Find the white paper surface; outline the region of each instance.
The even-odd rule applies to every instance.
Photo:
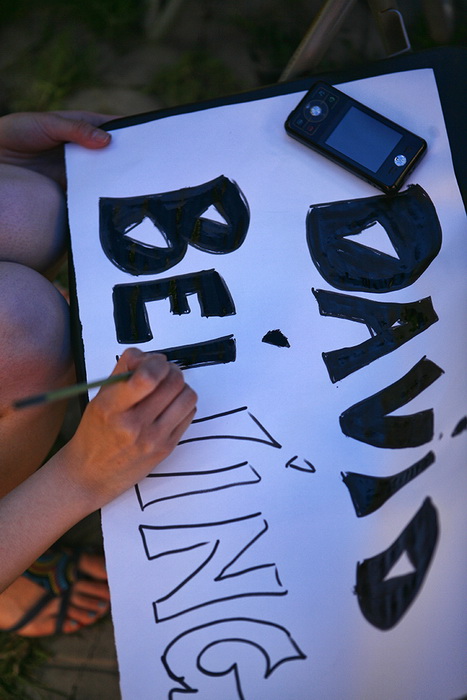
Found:
[[[466,431],[451,437],[465,413],[465,214],[454,175],[442,113],[432,70],[421,70],[356,81],[339,87],[428,140],[428,153],[410,180],[428,194],[442,227],[442,249],[420,277],[404,288],[379,294],[336,289],[324,279],[311,258],[306,239],[306,216],[312,205],[378,196],[377,190],[289,138],[282,125],[302,95],[297,93],[175,116],[113,132],[111,146],[100,153],[68,146],[69,216],[88,379],[105,376],[126,345],[117,342],[112,295],[114,285],[144,282],[215,269],[226,283],[235,306],[235,315],[202,317],[196,294],[187,297],[191,313],[171,315],[167,299],[146,304],[153,339],[139,347],[149,351],[233,335],[237,361],[186,370],[187,379],[199,395],[197,419],[226,413],[230,415],[192,425],[185,437],[236,436],[185,442],[149,477],[103,510],[103,525],[123,698],[127,700],[178,697],[176,690],[208,699],[339,698],[436,699],[460,697],[467,687],[465,652],[466,511],[463,500]],[[222,175],[237,184],[249,204],[250,222],[244,243],[230,254],[212,255],[189,245],[183,260],[161,274],[134,276],[117,268],[105,254],[99,242],[99,198],[168,193],[204,184]],[[434,556],[415,599],[392,629],[381,630],[363,616],[355,593],[357,564],[389,549],[428,498],[436,511],[439,529]],[[429,298],[439,320],[404,344],[333,384],[321,353],[356,345],[371,338],[365,323],[321,315],[312,288],[380,302],[403,303]],[[427,443],[407,448],[379,448],[343,434],[338,417],[350,407],[399,380],[425,357],[444,372],[394,416],[434,410],[433,438]],[[388,478],[421,460],[429,452],[435,461],[370,515],[358,518],[341,471]],[[365,231],[366,243],[391,254],[391,244],[382,226]],[[163,236],[145,220],[138,238],[163,247]],[[279,347],[261,341],[267,332],[279,328],[291,347]],[[404,550],[388,578],[416,569]]]

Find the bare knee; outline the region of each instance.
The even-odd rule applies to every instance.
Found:
[[[44,274],[57,263],[65,249],[66,208],[64,195],[57,184],[43,175],[17,166],[0,164],[0,260],[18,263],[34,269]]]
[[[43,276],[31,269],[15,263],[0,262],[0,379],[2,407],[16,399],[70,383],[73,379],[73,365],[71,359],[69,334],[68,307],[62,296]],[[0,415],[0,498],[28,477],[45,459],[55,440],[62,423],[66,406],[59,402]]]
[[[15,263],[0,262],[0,379],[3,397],[15,398],[23,392],[35,392],[62,382],[70,371],[71,359],[68,306],[63,298],[50,282],[33,270]]]

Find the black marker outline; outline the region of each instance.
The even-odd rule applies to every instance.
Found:
[[[303,457],[303,461],[310,467],[308,468],[304,468],[294,464],[294,460],[297,459],[298,455],[294,455],[285,465],[286,468],[291,468],[295,470],[307,473],[315,473],[316,469],[312,463],[304,458]]]
[[[267,436],[268,440],[263,439],[250,436],[234,435],[227,434],[211,435],[182,439],[178,444],[180,445],[205,440],[224,439],[241,440],[261,443],[279,449],[283,446],[278,442],[273,437],[253,414],[249,412],[247,406],[242,407],[215,414],[201,418],[194,419],[192,423],[196,424],[230,415],[244,411],[247,411],[247,414],[266,436]]]
[[[191,634],[210,628],[214,629],[219,625],[227,625],[239,622],[262,626],[279,632],[283,634],[294,651],[291,655],[282,657],[273,663],[271,656],[261,645],[254,643],[250,639],[237,636],[233,637],[231,635],[206,644],[196,656],[196,668],[205,675],[212,676],[226,675],[233,671],[239,700],[245,700],[240,683],[240,675],[236,664],[231,665],[224,673],[218,672],[212,672],[202,666],[202,658],[207,649],[211,648],[213,644],[234,639],[248,644],[252,644],[258,648],[266,660],[266,670],[263,678],[267,679],[283,663],[296,660],[306,660],[306,656],[298,646],[287,629],[281,625],[273,622],[246,617],[237,617],[217,620],[193,627],[177,635],[167,646],[161,658],[162,663],[168,676],[182,687],[180,688],[172,688],[169,694],[169,699],[173,700],[176,694],[192,694],[199,691],[187,683],[184,676],[177,676],[172,670],[168,658],[171,649],[181,640]]]
[[[217,597],[164,616],[160,614],[160,604],[167,601],[197,576],[214,558],[221,544],[221,539],[202,541],[176,550],[172,550],[154,555],[149,552],[145,531],[156,531],[160,532],[179,529],[186,530],[227,526],[259,517],[263,514],[259,512],[252,514],[222,521],[195,524],[166,526],[140,525],[139,529],[147,559],[151,561],[165,556],[169,556],[212,544],[211,550],[198,567],[170,591],[153,602],[154,615],[156,624],[178,617],[194,610],[214,604],[246,597],[283,596],[288,594],[288,590],[274,591],[257,591]],[[236,578],[255,571],[273,569],[277,585],[282,589],[283,586],[275,563],[260,564],[230,573],[226,573],[269,529],[267,521],[263,518],[263,527],[241,548],[239,552],[222,567],[219,573],[211,578],[214,583]]]
[[[203,477],[210,474],[223,473],[237,469],[248,465],[252,473],[257,477],[250,480],[234,482],[212,488],[207,488],[178,493],[170,496],[159,497],[143,503],[143,500],[139,483],[135,487],[136,493],[140,507],[143,512],[147,507],[163,501],[190,496],[210,493],[240,486],[255,484],[261,482],[261,476],[252,466],[248,461],[244,461],[231,466],[206,470],[183,472],[159,472],[147,475],[146,479],[150,479],[173,478],[189,476]]]

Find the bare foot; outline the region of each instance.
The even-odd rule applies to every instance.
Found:
[[[110,598],[104,561],[102,556],[83,553],[79,560],[79,571],[93,578],[90,580],[78,580],[73,584],[62,632],[67,633],[75,632],[81,628],[92,624],[107,614],[110,607]],[[34,582],[24,577],[20,577],[0,595],[0,629],[5,630],[17,623],[29,609],[35,605],[44,594],[44,590]],[[18,630],[16,634],[27,637],[49,636],[56,633],[56,619],[60,608],[61,598],[57,597],[50,601],[38,614],[34,619]]]

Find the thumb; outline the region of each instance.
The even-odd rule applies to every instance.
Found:
[[[49,113],[43,127],[50,139],[58,143],[69,142],[75,143],[88,148],[94,149],[104,147],[110,142],[111,138],[109,133],[82,118],[79,119],[64,117],[60,115]]]

